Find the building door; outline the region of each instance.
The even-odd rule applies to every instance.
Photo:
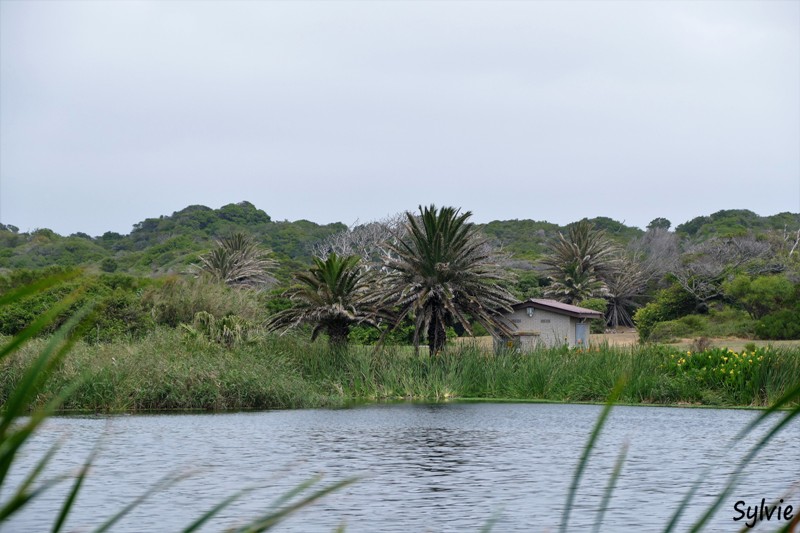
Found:
[[[576,333],[575,337],[576,341],[576,346],[581,346],[585,347],[588,346],[589,338],[589,323],[576,323]]]

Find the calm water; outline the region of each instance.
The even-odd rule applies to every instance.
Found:
[[[48,475],[54,476],[79,466],[102,435],[102,448],[67,529],[82,531],[98,525],[169,472],[193,471],[191,477],[151,498],[117,525],[114,531],[177,531],[230,494],[244,487],[259,487],[228,509],[204,531],[218,531],[255,515],[281,493],[313,475],[323,474],[323,484],[356,475],[364,479],[330,496],[285,523],[280,531],[331,531],[343,523],[349,531],[475,531],[497,512],[500,516],[494,531],[556,531],[574,468],[600,410],[600,406],[533,404],[455,404],[435,405],[409,404],[374,405],[340,410],[303,410],[224,414],[58,418],[50,420],[26,452],[24,462],[30,463],[58,438],[64,442]],[[603,531],[659,531],[706,464],[718,465],[706,478],[688,513],[695,517],[720,490],[750,438],[731,453],[725,453],[726,444],[757,413],[748,411],[633,407],[616,407],[586,471],[570,520],[570,531],[592,525],[615,460],[624,442],[629,445],[628,457],[606,516]],[[733,522],[735,501],[746,500],[748,505],[781,497],[800,479],[800,425],[794,424],[774,439],[747,471],[712,523],[709,531],[737,531],[742,524]],[[47,531],[68,487],[47,493],[7,526],[4,531]],[[785,498],[800,512],[800,491]],[[774,518],[767,530],[777,529]]]

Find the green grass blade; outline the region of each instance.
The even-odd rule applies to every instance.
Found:
[[[603,498],[595,520],[594,529],[594,533],[599,533],[601,529],[601,525],[604,519],[604,516],[608,508],[611,497],[616,487],[616,483],[621,472],[629,449],[628,443],[625,443],[622,448],[618,456],[613,470],[607,486],[604,491]]]
[[[305,507],[313,503],[317,500],[356,481],[356,478],[349,478],[318,490],[312,494],[295,503],[277,511],[272,511],[248,525],[236,530],[236,533],[259,533],[268,530],[292,514]],[[299,486],[289,492],[297,493]],[[290,498],[285,496],[279,500],[286,500]],[[306,483],[300,485],[306,485]]]
[[[277,508],[283,505],[295,497],[321,480],[321,476],[317,475],[299,484],[282,495],[272,503],[271,508]]]
[[[708,465],[697,478],[690,489],[684,496],[680,504],[665,527],[664,533],[672,533],[683,513],[686,509],[704,480],[708,477],[713,465]]]
[[[572,482],[569,491],[560,527],[559,532],[566,533],[570,513],[573,506],[579,484],[587,464],[591,452],[614,405],[621,394],[627,379],[623,377],[619,379],[611,393],[597,421],[583,452],[572,478]]]
[[[40,459],[34,468],[22,482],[12,497],[0,510],[0,523],[6,520],[31,500],[36,495],[42,492],[42,487],[32,491],[29,490],[44,470],[60,446],[56,444],[49,449],[45,456]],[[55,481],[44,484],[49,486],[55,483]]]
[[[12,499],[3,509],[5,516],[0,517],[0,523],[4,522],[10,518],[13,513],[19,510],[36,497],[43,493],[48,489],[66,479],[66,476],[60,476],[55,478],[45,481],[30,492],[26,493],[19,498]]]
[[[99,442],[93,450],[82,467],[77,476],[73,487],[64,503],[53,527],[53,533],[59,533],[61,530],[69,514],[80,491],[83,483],[93,463],[99,448]]]
[[[800,410],[800,405],[792,411],[758,443],[748,453],[741,461],[740,465],[732,476],[723,492],[707,511],[701,519],[704,524],[711,517],[734,487],[742,467],[747,464],[770,439],[796,416]],[[780,398],[768,409],[762,412],[735,437],[727,446],[726,452],[730,451],[743,437],[767,419],[767,417],[800,397],[800,384],[791,389]],[[686,494],[665,528],[663,533],[671,533],[675,528],[678,521],[701,485],[707,477],[713,466],[709,465],[702,472],[694,482],[691,488]]]
[[[761,412],[754,420],[740,431],[735,438],[735,440],[739,440],[759,425],[775,412],[783,409],[794,401],[800,400],[800,383],[797,383],[794,387],[790,388],[787,392],[766,409]]]
[[[719,494],[714,502],[694,525],[690,531],[693,533],[701,531],[704,526],[735,487],[741,473],[750,462],[770,440],[788,424],[800,415],[800,406],[797,407],[784,416],[766,435],[759,440],[741,460],[722,492]]]
[[[197,530],[205,524],[209,520],[215,516],[221,511],[245,494],[252,491],[252,488],[248,488],[239,491],[225,499],[203,515],[200,518],[183,530],[183,533],[191,533]]]
[[[502,514],[502,510],[496,510],[490,517],[481,527],[479,531],[481,533],[491,533],[494,526],[499,520]]]
[[[0,296],[0,306],[7,305],[15,302],[37,293],[42,292],[58,284],[68,281],[77,277],[82,273],[79,269],[67,272],[42,279],[35,282],[13,290]]]
[[[140,505],[150,497],[156,493],[164,490],[176,483],[181,481],[189,476],[187,473],[181,474],[170,473],[165,476],[148,490],[136,498],[121,510],[96,529],[94,533],[101,533],[107,531],[131,511]]]
[[[74,343],[74,338],[62,345],[70,332],[87,316],[93,307],[93,304],[88,304],[73,315],[53,336],[41,353],[30,366],[4,406],[3,416],[0,422],[0,439],[4,438],[11,424],[18,418],[24,415],[30,401],[39,390],[41,384],[48,376],[49,372],[58,361],[67,353]],[[56,351],[60,344],[60,349]]]
[[[57,319],[57,317],[67,311],[71,305],[75,303],[83,292],[83,289],[77,289],[58,302],[35,320],[30,325],[13,337],[9,343],[0,349],[0,359],[2,359],[18,349],[23,344],[35,336]]]

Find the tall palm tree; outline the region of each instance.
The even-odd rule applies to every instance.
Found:
[[[491,248],[472,223],[467,222],[472,213],[449,207],[438,209],[432,205],[421,209],[419,218],[406,212],[405,236],[389,246],[393,253],[387,263],[387,274],[381,284],[378,293],[384,305],[390,305],[397,310],[396,324],[411,315],[415,320],[414,346],[418,349],[421,335],[425,333],[431,355],[439,352],[446,344],[446,325],[458,322],[472,335],[470,320],[476,321],[491,331],[497,331],[508,334],[508,327],[499,319],[501,310],[509,311],[516,299],[498,283],[506,279],[505,273],[500,269]]]
[[[274,278],[268,272],[275,267],[276,262],[268,258],[266,253],[253,238],[243,233],[236,233],[216,241],[216,247],[207,254],[200,256],[199,270],[207,274],[213,279],[231,286],[240,287],[255,287],[274,282]]]
[[[267,328],[273,331],[290,329],[303,324],[313,324],[312,341],[322,332],[328,333],[331,347],[339,347],[347,345],[350,329],[353,324],[364,323],[375,325],[376,315],[367,304],[368,278],[360,267],[360,258],[354,255],[341,257],[332,252],[324,261],[315,257],[313,266],[309,270],[295,275],[296,285],[286,291],[283,296],[290,298],[293,305],[271,317],[267,324]]]
[[[618,246],[605,236],[605,232],[594,228],[588,220],[584,219],[569,226],[566,238],[562,233],[549,243],[549,251],[541,261],[546,268],[552,284],[545,290],[545,295],[551,296],[567,303],[573,303],[596,295],[604,286],[602,279],[613,271],[619,251]]]

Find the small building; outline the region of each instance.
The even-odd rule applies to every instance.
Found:
[[[603,314],[597,311],[572,305],[549,299],[531,299],[512,305],[513,311],[503,316],[513,333],[511,338],[495,337],[495,349],[515,348],[521,351],[530,351],[540,347],[547,348],[563,346],[573,347],[578,346],[588,346],[590,333],[589,323],[592,319],[603,318]]]

